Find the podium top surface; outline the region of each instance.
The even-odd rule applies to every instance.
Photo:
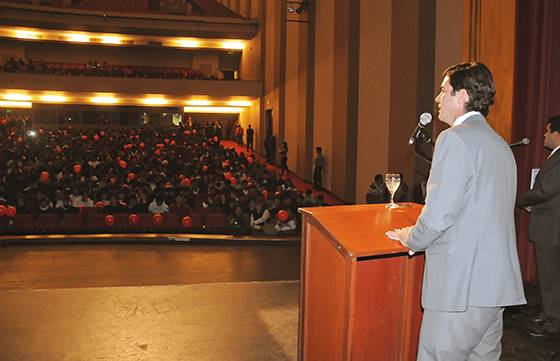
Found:
[[[407,252],[406,248],[397,241],[390,240],[385,234],[386,231],[404,227],[414,225],[422,209],[422,205],[411,203],[407,203],[411,207],[391,209],[386,208],[384,204],[359,205],[301,208],[300,212],[305,216],[303,221],[313,223],[320,229],[350,257],[354,258],[361,257],[386,255]]]

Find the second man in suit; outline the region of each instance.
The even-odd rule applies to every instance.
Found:
[[[544,136],[544,147],[553,151],[544,163],[535,180],[534,187],[520,196],[517,201],[518,207],[530,207],[531,213],[529,228],[529,239],[534,242],[536,254],[542,309],[542,314],[536,319],[543,325],[530,332],[533,336],[551,336],[560,333],[560,115],[552,117],[547,124]]]

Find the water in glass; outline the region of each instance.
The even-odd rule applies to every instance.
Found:
[[[400,185],[401,179],[399,174],[391,173],[387,173],[385,179],[385,183],[389,192],[391,197],[390,202],[387,206],[389,208],[397,208],[398,206],[394,201],[394,195]]]

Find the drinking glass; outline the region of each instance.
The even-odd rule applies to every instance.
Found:
[[[399,188],[401,180],[400,174],[396,173],[388,173],[385,177],[385,183],[390,194],[390,203],[386,205],[386,207],[391,209],[396,208],[398,208],[398,206],[394,201],[394,195],[398,188]]]

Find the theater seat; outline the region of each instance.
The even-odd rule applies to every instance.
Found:
[[[111,226],[107,226],[105,222],[105,216],[107,215],[100,213],[92,213],[87,215],[87,227],[88,231],[96,231],[94,232],[101,231],[110,231],[110,229],[116,229],[115,223]]]
[[[225,230],[227,223],[227,215],[224,213],[208,213],[206,216],[206,229],[211,232],[221,232]]]
[[[40,214],[38,215],[35,223],[37,231],[44,233],[53,233],[60,232],[62,228],[61,225],[61,215],[56,213],[51,213],[47,214]]]
[[[181,218],[179,214],[175,213],[166,213],[164,214],[163,215],[163,228],[165,228],[171,230],[176,230],[180,225],[180,220]]]
[[[206,218],[206,213],[198,212],[193,212],[188,214],[188,215],[191,219],[191,230],[194,231],[198,231],[202,230],[205,226]]]
[[[63,231],[71,233],[75,233],[86,232],[86,226],[84,218],[81,214],[70,213],[68,214],[64,214],[61,223]]]
[[[0,218],[0,234],[4,234],[8,233],[9,219],[8,217],[3,216],[1,217]]]
[[[11,218],[12,222],[10,229],[12,233],[22,234],[29,233],[36,233],[35,226],[35,215],[29,214],[18,214]]]
[[[137,229],[143,232],[150,231],[154,231],[155,227],[152,220],[153,214],[151,213],[140,213],[139,215],[138,213],[139,219]]]

